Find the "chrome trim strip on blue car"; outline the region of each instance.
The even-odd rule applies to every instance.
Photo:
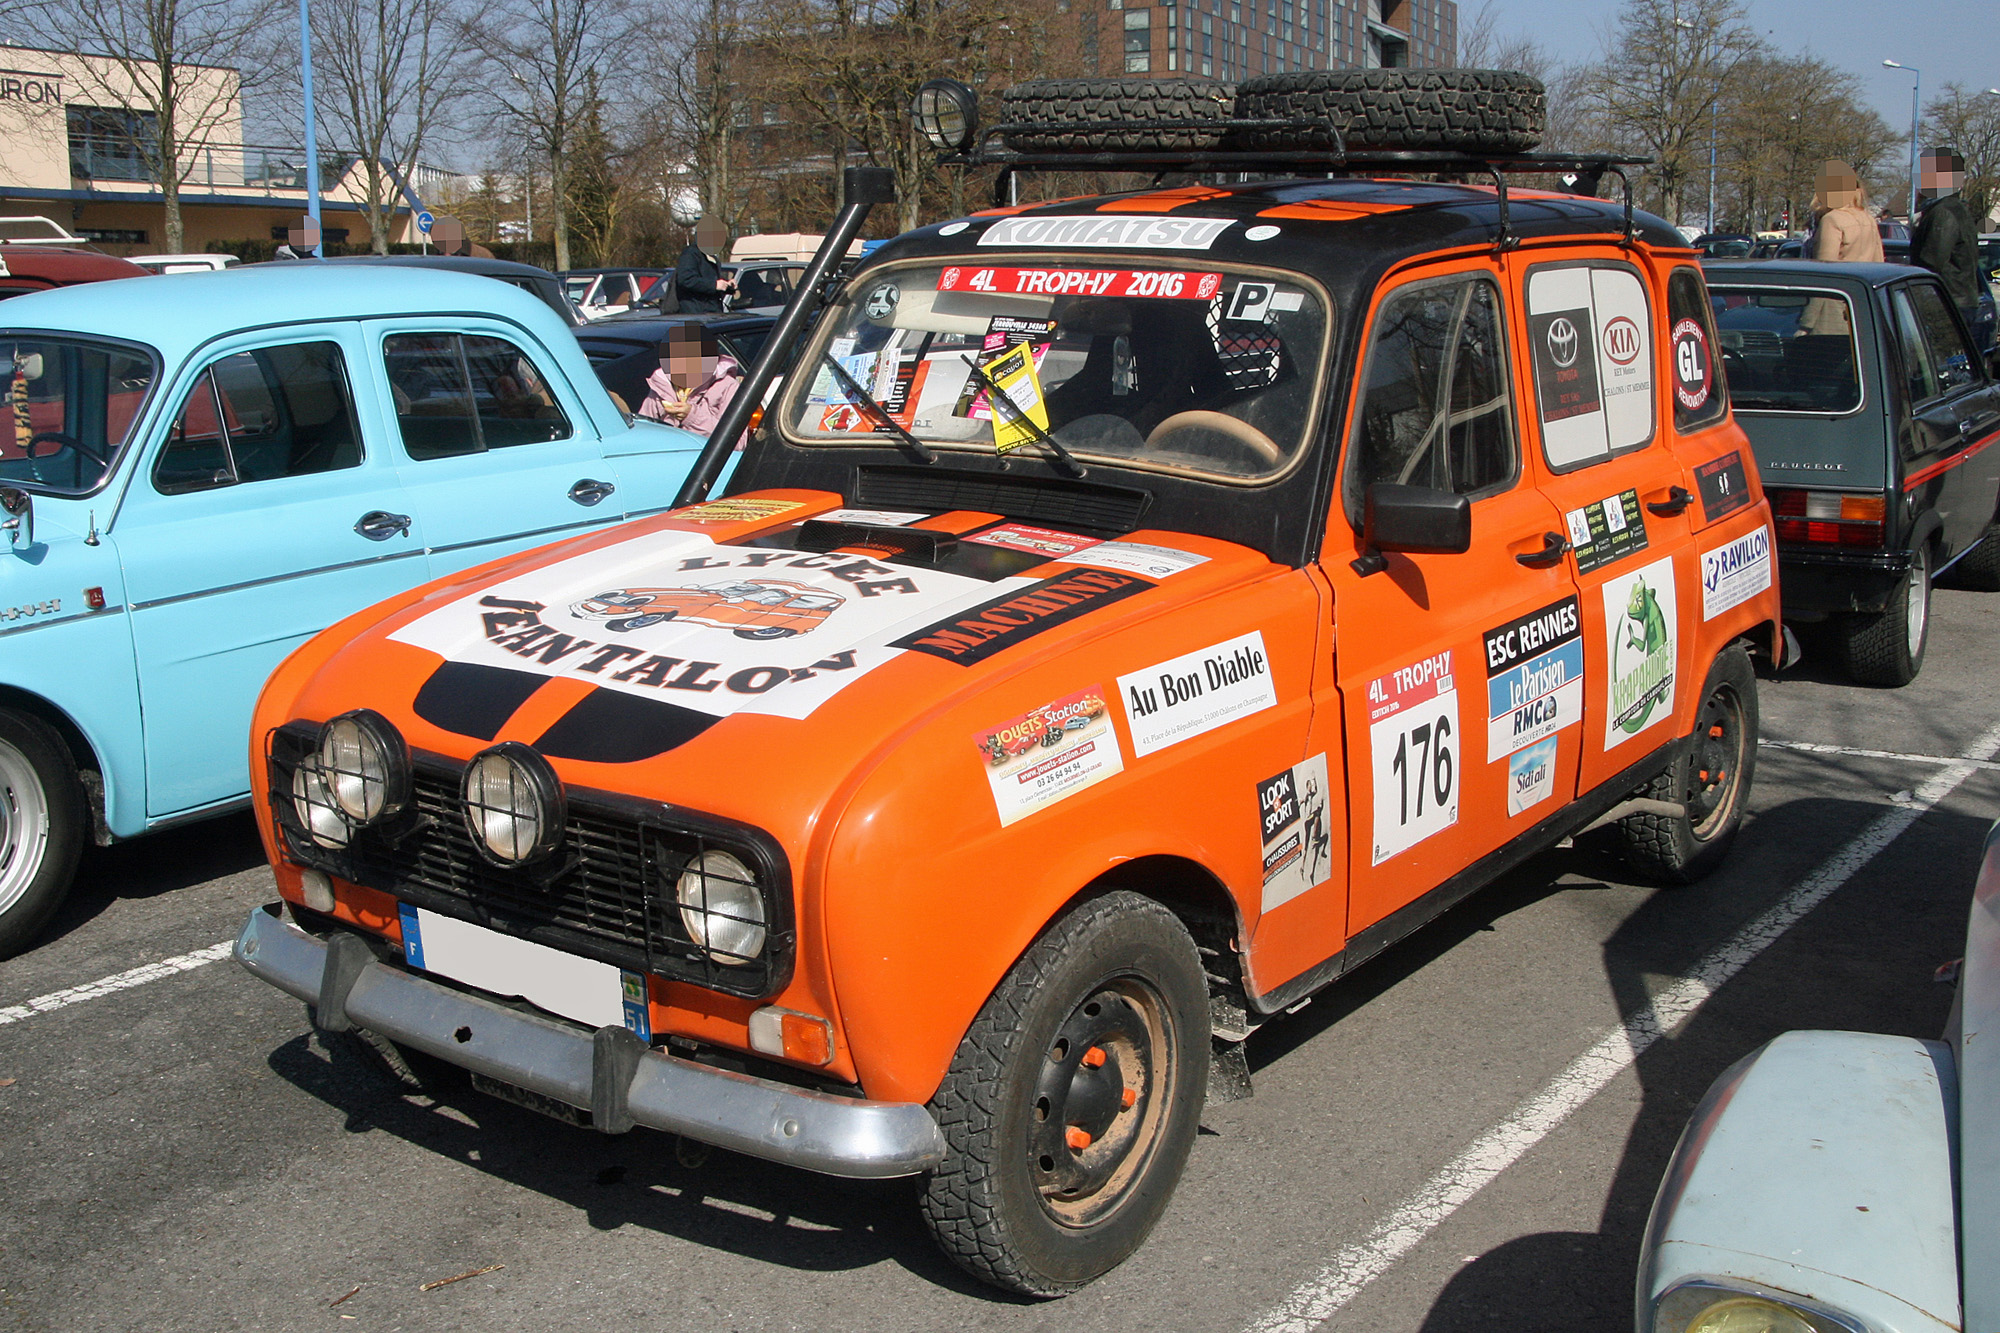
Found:
[[[587,520],[583,522],[567,524],[520,533],[513,533],[428,548],[432,553],[445,553],[467,549],[474,547],[570,531],[583,528],[613,524],[624,521],[627,516],[623,514],[614,514]]]
[[[849,1178],[886,1178],[922,1173],[941,1162],[945,1144],[939,1127],[923,1105],[833,1095],[681,1059],[654,1048],[617,1050],[639,1042],[621,1029],[596,1032],[453,989],[378,960],[357,934],[318,939],[279,915],[280,903],[252,910],[232,953],[250,973],[317,1008],[322,1022],[370,1030],[482,1075],[577,1108],[610,1110],[611,1131],[639,1124],[792,1166]]]
[[[124,612],[127,608],[121,604],[93,610],[87,610],[45,619],[38,618],[29,623],[0,629],[0,637],[85,619],[100,617]]]
[[[421,556],[427,554],[424,549],[391,553],[257,579],[137,602],[130,605],[133,611],[152,608],[287,581],[351,569],[367,565]]]

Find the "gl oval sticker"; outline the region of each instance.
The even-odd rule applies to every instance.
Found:
[[[1705,330],[1696,319],[1684,318],[1675,323],[1670,336],[1676,400],[1684,411],[1696,411],[1706,403],[1711,393],[1713,372]]]

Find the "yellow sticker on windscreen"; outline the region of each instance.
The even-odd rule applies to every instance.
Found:
[[[1017,343],[984,366],[985,372],[1000,392],[993,403],[995,452],[1006,454],[1035,438],[1036,432],[1028,423],[1043,431],[1048,428],[1049,416],[1036,368],[1033,344]]]

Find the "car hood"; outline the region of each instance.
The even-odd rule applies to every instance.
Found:
[[[462,758],[498,740],[521,740],[550,757],[571,783],[767,822],[772,785],[788,786],[808,814],[897,734],[1001,677],[1175,604],[1220,593],[1277,570],[1261,553],[1187,534],[1137,532],[1108,544],[959,512],[942,520],[975,540],[945,538],[942,551],[902,555],[886,549],[917,515],[835,515],[849,522],[880,517],[894,524],[877,533],[800,524],[839,505],[840,496],[791,490],[730,497],[490,566],[396,610],[338,647],[293,703],[290,716],[318,721],[361,705],[385,714],[418,749]],[[1049,561],[1072,541],[1072,559]]]

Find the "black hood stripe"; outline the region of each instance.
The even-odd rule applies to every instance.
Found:
[[[417,716],[441,729],[483,741],[491,741],[526,700],[548,682],[549,676],[492,666],[448,661],[436,669],[419,690],[411,707]]]
[[[653,758],[696,738],[721,719],[713,715],[617,690],[598,688],[577,703],[533,743],[535,749],[548,757],[600,763],[630,763]]]

